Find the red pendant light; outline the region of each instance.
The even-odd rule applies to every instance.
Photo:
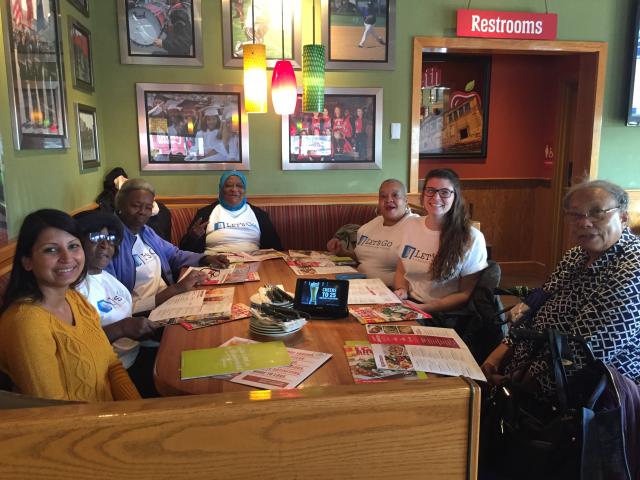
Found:
[[[275,65],[272,76],[271,93],[272,101],[275,112],[280,115],[290,115],[294,113],[297,97],[297,86],[296,79],[292,65],[288,60],[279,60]]]

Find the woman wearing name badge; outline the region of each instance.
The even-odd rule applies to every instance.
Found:
[[[395,278],[395,292],[401,300],[410,298],[416,301],[419,307],[428,312],[436,312],[452,310],[466,305],[478,280],[480,271],[487,267],[487,255],[484,237],[479,230],[471,226],[463,197],[458,175],[450,169],[435,169],[427,173],[422,194],[422,204],[428,216],[409,219],[404,226]]]
[[[134,313],[149,311],[175,295],[190,290],[199,282],[204,280],[205,274],[199,271],[194,271],[176,283],[174,277],[182,267],[213,265],[219,267],[228,266],[228,261],[223,255],[209,255],[181,250],[158,236],[153,229],[146,226],[152,212],[155,190],[150,183],[142,179],[131,179],[124,183],[118,192],[115,199],[116,213],[124,225],[123,235],[119,250],[105,270],[117,278],[132,293]]]
[[[198,210],[187,231],[179,244],[182,249],[213,254],[220,252],[248,252],[260,249],[270,249],[282,250],[280,239],[266,212],[246,202],[246,177],[240,171],[227,171],[220,177],[218,200],[208,206]]]
[[[369,222],[358,228],[355,242],[355,249],[351,251],[347,242],[343,242],[337,237],[332,238],[327,245],[327,249],[332,253],[343,256],[351,256],[359,262],[358,271],[370,278],[381,278],[386,285],[393,287],[402,231],[407,220],[418,215],[412,213],[408,207],[406,189],[403,183],[394,179],[387,179],[380,184],[379,192],[378,209],[379,215]]]
[[[157,396],[153,381],[153,367],[157,350],[157,341],[154,346],[145,341],[155,332],[155,325],[145,317],[132,315],[133,302],[131,294],[123,284],[116,278],[104,270],[116,252],[123,235],[123,226],[115,215],[96,211],[85,211],[74,216],[82,229],[82,240],[87,268],[87,277],[75,287],[96,309],[100,317],[100,323],[115,351],[141,394],[145,398]]]
[[[82,235],[78,222],[62,211],[45,209],[29,214],[25,219],[19,232],[11,275],[4,299],[4,306],[0,320],[0,369],[9,375],[19,393],[46,398],[92,402],[137,399],[141,397],[112,348],[100,324],[99,316],[91,304],[73,288],[85,275],[85,257],[80,239]]]

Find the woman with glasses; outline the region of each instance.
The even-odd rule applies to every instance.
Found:
[[[19,393],[46,398],[91,402],[136,399],[140,396],[113,350],[100,325],[99,317],[92,305],[73,288],[85,277],[85,257],[81,243],[82,233],[78,223],[64,212],[45,209],[29,214],[25,219],[19,232],[13,266],[0,319],[0,369],[8,374]]]
[[[82,244],[84,249],[87,269],[87,275],[83,281],[76,286],[76,290],[82,293],[99,314],[102,327],[118,356],[143,397],[156,396],[152,378],[152,369],[157,348],[147,345],[142,347],[140,342],[149,338],[155,331],[154,324],[145,317],[131,315],[133,304],[131,294],[119,280],[105,270],[117,250],[123,234],[123,227],[120,221],[112,214],[96,211],[85,211],[74,216],[82,229]]]
[[[394,179],[387,179],[380,184],[377,210],[379,215],[369,222],[359,227],[353,224],[344,225],[327,244],[327,250],[337,255],[350,256],[359,262],[358,271],[370,278],[380,278],[386,285],[393,287],[396,267],[399,251],[399,245],[403,226],[409,218],[418,216],[413,214],[408,206],[406,188],[401,181]],[[358,231],[352,240],[351,233]]]
[[[567,192],[563,201],[566,221],[577,246],[568,251],[541,289],[546,299],[535,313],[525,316],[525,320],[518,326],[536,330],[555,329],[561,332],[579,336],[590,342],[594,355],[636,382],[640,384],[640,239],[627,227],[629,198],[624,189],[607,181],[595,180],[576,185]],[[522,377],[529,382],[532,389],[544,396],[552,396],[555,392],[553,376],[549,371],[545,352],[535,348],[531,342],[524,341],[514,344],[508,336],[481,365],[488,380],[495,385],[505,381],[505,375]],[[584,356],[580,347],[570,342],[572,364],[566,366],[567,374],[571,375],[583,366]]]
[[[413,299],[419,307],[429,312],[437,312],[453,310],[464,306],[468,301],[478,280],[480,271],[488,266],[485,240],[481,232],[471,226],[464,199],[461,195],[461,187],[458,175],[450,169],[435,169],[427,173],[422,194],[422,204],[427,216],[409,219],[403,230],[403,236],[400,244],[399,259],[395,275],[395,293],[402,299]]]

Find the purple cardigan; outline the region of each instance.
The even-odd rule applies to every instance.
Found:
[[[143,225],[140,235],[143,241],[152,248],[159,257],[161,262],[161,270],[163,278],[168,285],[174,284],[173,271],[177,271],[181,268],[187,266],[197,266],[204,254],[180,250],[174,245],[166,241],[156,234],[152,228]],[[135,236],[129,229],[125,227],[122,241],[119,247],[119,252],[112,260],[105,270],[115,276],[129,291],[133,291],[136,278],[136,269],[132,251],[135,240]]]

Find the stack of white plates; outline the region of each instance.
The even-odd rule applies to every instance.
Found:
[[[301,319],[284,322],[277,321],[265,316],[258,316],[254,315],[250,320],[249,328],[251,332],[260,335],[275,337],[280,337],[292,334],[299,331],[306,324],[306,320],[301,318]]]

